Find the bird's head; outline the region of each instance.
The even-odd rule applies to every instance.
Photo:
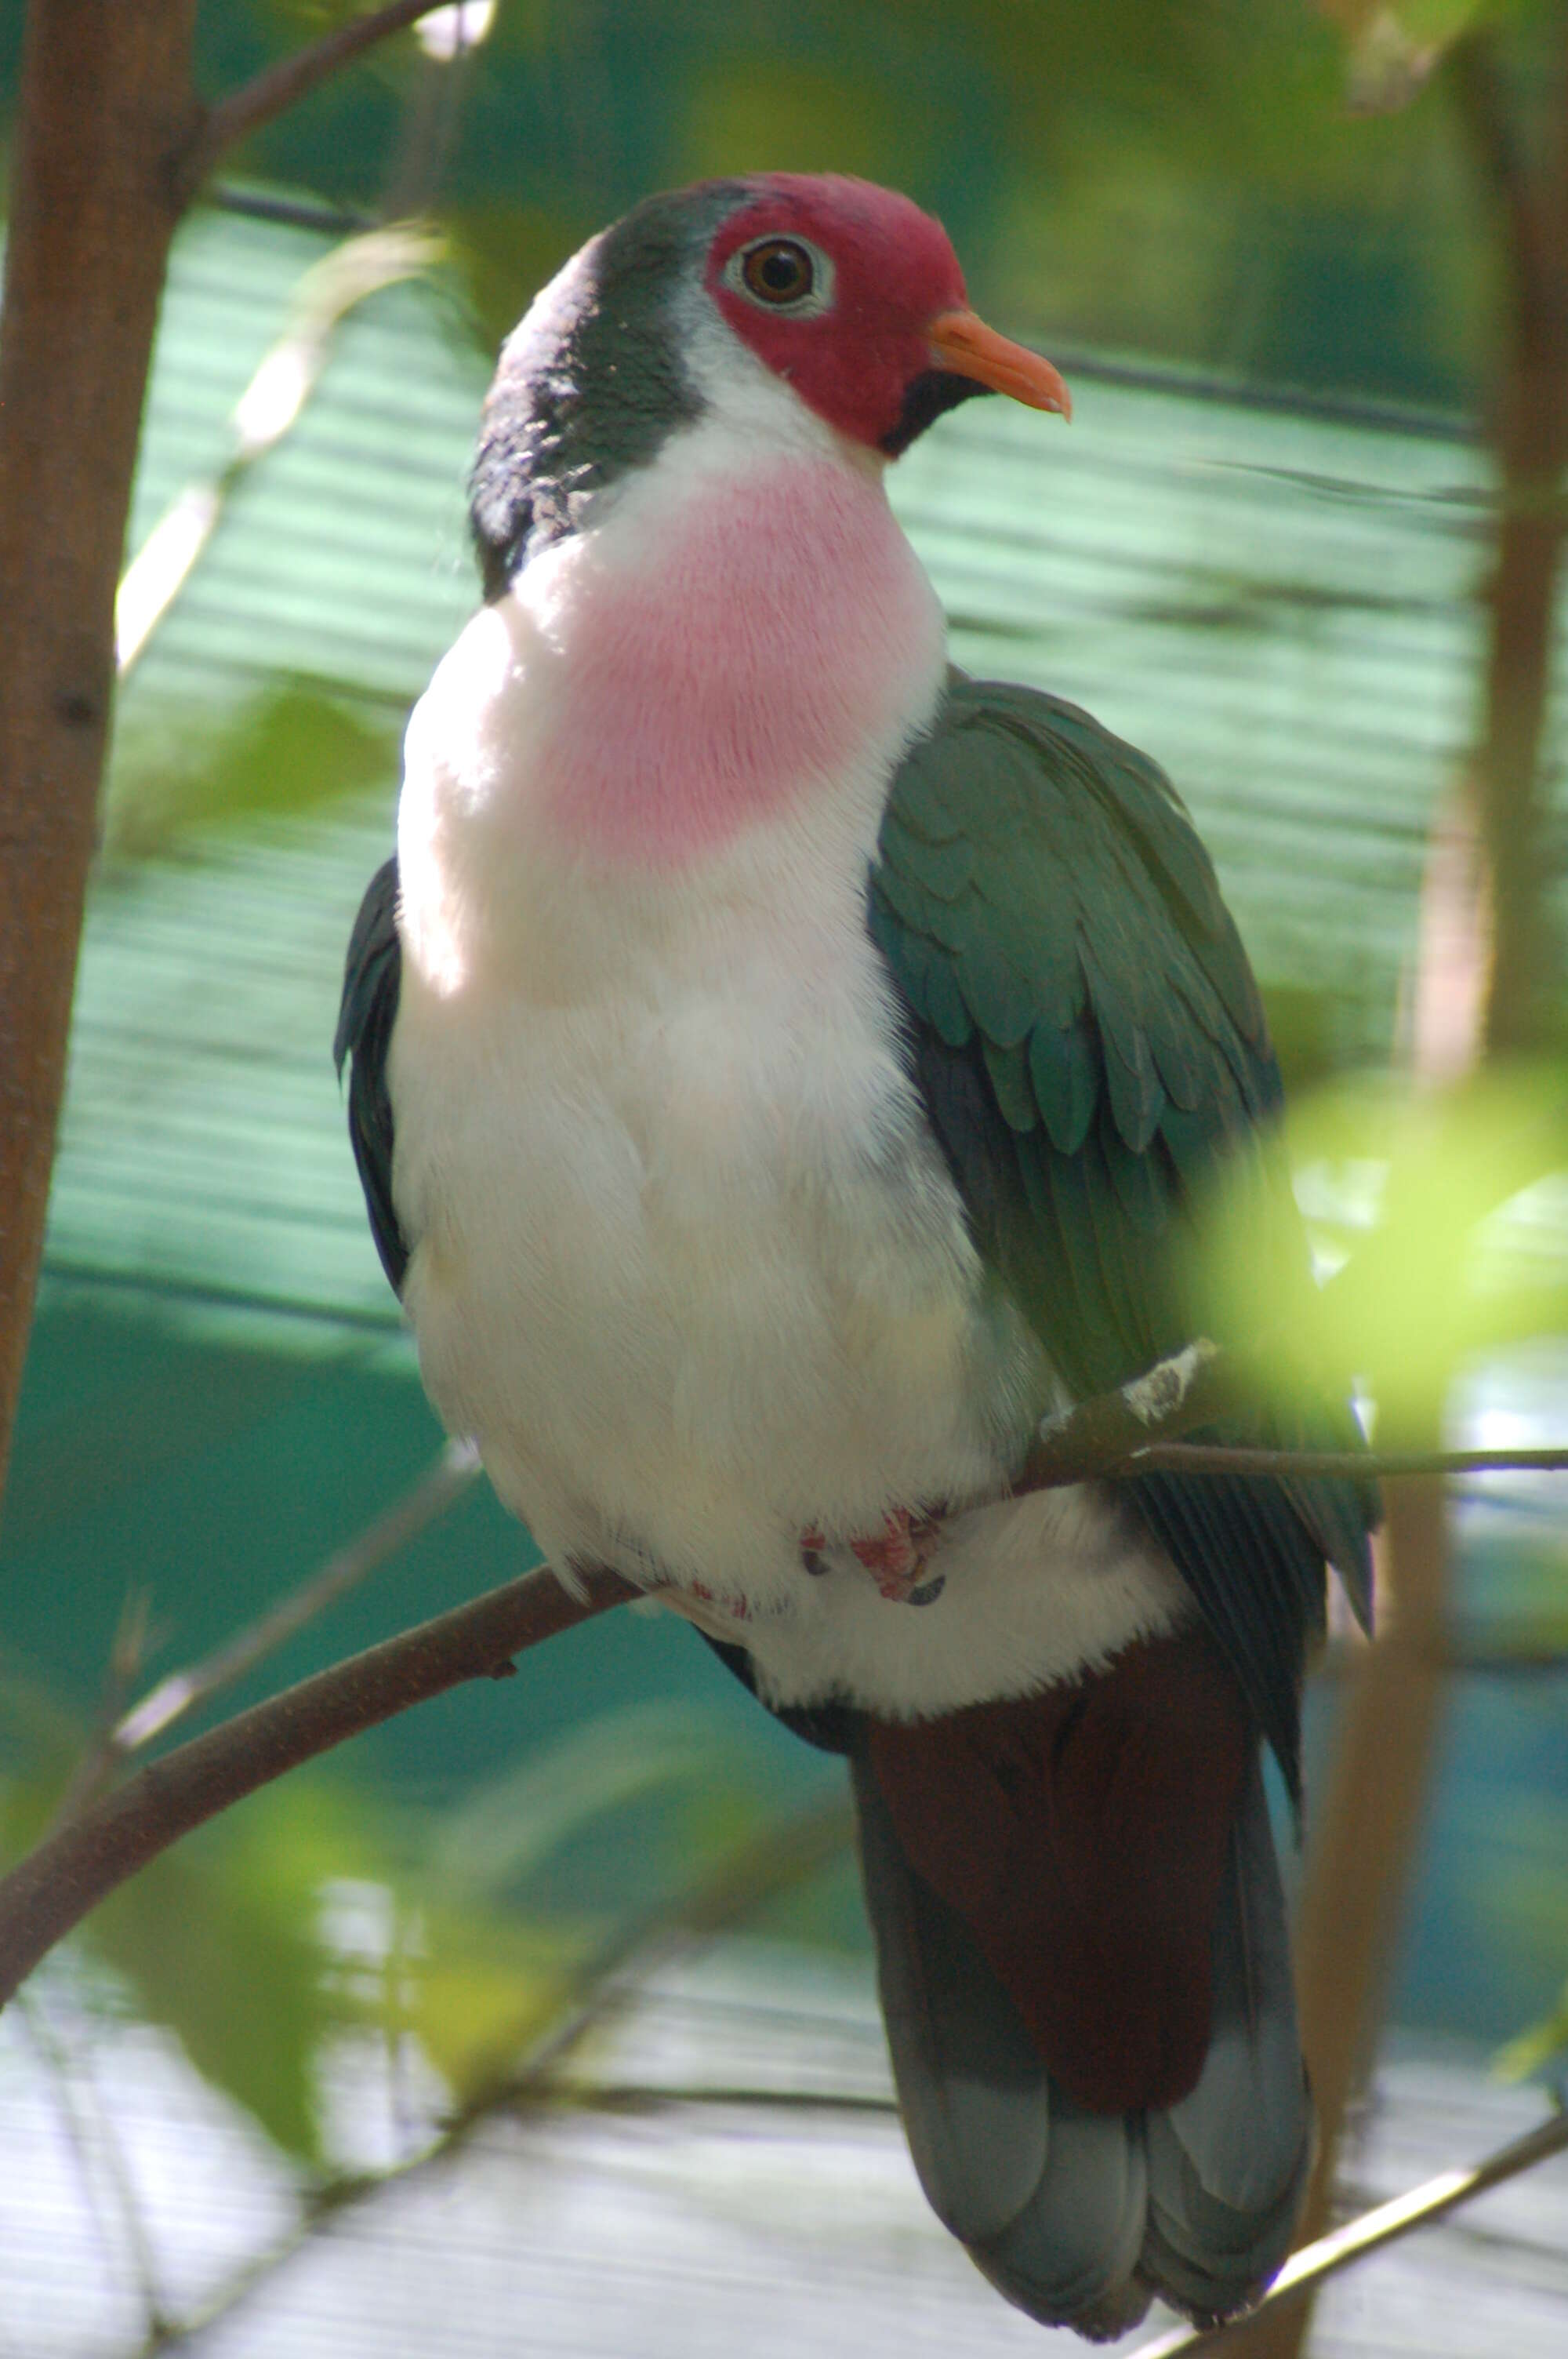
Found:
[[[580,527],[600,493],[656,457],[670,435],[719,411],[760,436],[787,429],[792,401],[867,455],[892,459],[948,408],[988,390],[1068,416],[1068,392],[1051,363],[987,328],[969,309],[961,269],[942,226],[904,196],[857,179],[778,173],[698,185],[649,200],[579,250],[541,293],[503,351],[472,476],[472,515],[489,595],[498,595],[531,551]],[[788,389],[784,403],[759,398],[769,385]]]

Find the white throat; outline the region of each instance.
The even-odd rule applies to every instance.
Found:
[[[604,499],[589,528],[542,549],[503,598],[476,616],[440,667],[409,723],[399,830],[405,952],[436,991],[460,990],[476,962],[506,962],[522,940],[572,961],[561,921],[584,919],[597,956],[603,916],[617,929],[658,922],[670,905],[778,891],[780,856],[863,883],[893,767],[935,710],[945,667],[943,619],[931,586],[887,506],[880,464],[831,430],[758,365],[726,379],[726,397]]]

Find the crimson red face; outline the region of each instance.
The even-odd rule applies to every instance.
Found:
[[[900,194],[852,179],[776,174],[759,183],[759,194],[729,218],[712,243],[705,287],[733,332],[813,408],[846,435],[883,452],[895,452],[910,437],[911,405],[933,378],[966,380],[930,406],[929,416],[968,388],[1000,390],[1035,407],[1070,413],[1067,391],[1051,364],[995,334],[969,311],[962,272],[942,225]]]

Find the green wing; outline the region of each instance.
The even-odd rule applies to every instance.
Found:
[[[1282,1257],[1258,1279],[1281,1309],[1308,1279],[1305,1245],[1271,1135],[1281,1094],[1258,989],[1208,859],[1173,788],[1155,766],[1069,703],[1022,687],[956,679],[928,735],[913,749],[893,781],[871,885],[869,922],[905,1013],[914,1072],[980,1245],[1079,1398],[1121,1385],[1207,1325],[1193,1290],[1192,1220],[1196,1195],[1226,1163],[1263,1190]],[[1366,1484],[1151,1474],[1124,1485],[1129,1501],[1176,1562],[1295,1790],[1299,1783],[1299,1698],[1306,1646],[1324,1620],[1325,1559],[1336,1563],[1362,1613],[1368,1609],[1373,1495]],[[1262,1414],[1220,1438],[1345,1447],[1360,1439],[1346,1408],[1328,1400],[1287,1419]]]

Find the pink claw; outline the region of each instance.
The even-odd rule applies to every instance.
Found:
[[[926,1562],[935,1550],[940,1528],[937,1519],[898,1509],[885,1515],[882,1534],[874,1538],[852,1539],[849,1544],[855,1556],[875,1580],[881,1595],[890,1602],[930,1602],[914,1594],[920,1587]]]

